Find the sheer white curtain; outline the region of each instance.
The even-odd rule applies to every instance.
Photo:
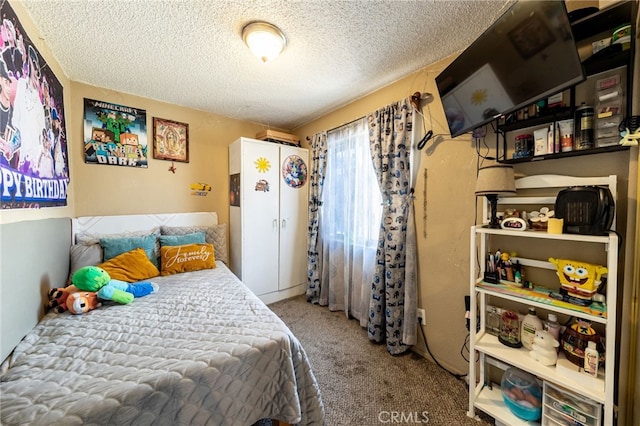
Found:
[[[360,320],[361,325],[366,326],[374,271],[377,245],[380,230],[381,210],[381,197],[373,165],[369,146],[367,120],[363,118],[327,133],[327,162],[322,201],[320,235],[322,266],[322,286],[319,303],[328,306],[331,311],[344,310],[347,316],[351,316]]]

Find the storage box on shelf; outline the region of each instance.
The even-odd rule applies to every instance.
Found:
[[[572,425],[579,424],[587,426],[597,426],[601,424],[602,404],[585,397],[584,395],[579,395],[566,390],[561,387],[544,381],[543,394],[542,425]]]
[[[516,367],[535,376],[551,389],[565,391],[570,404],[581,398],[595,408],[591,411],[597,414],[602,406],[603,415],[592,415],[597,424],[612,425],[614,420],[615,361],[616,357],[615,338],[606,339],[605,360],[596,377],[589,376],[560,352],[556,365],[547,366],[537,360],[524,348],[513,348],[503,344],[495,334],[495,326],[487,317],[488,307],[516,306],[516,310],[524,314],[531,305],[541,311],[551,312],[563,318],[562,322],[571,317],[588,321],[600,328],[605,336],[614,336],[618,314],[616,310],[618,241],[617,233],[611,231],[604,235],[558,234],[529,230],[520,231],[488,228],[480,225],[471,227],[470,264],[471,313],[478,312],[478,318],[472,314],[470,329],[479,331],[470,335],[470,365],[469,416],[475,416],[475,409],[482,410],[499,421],[508,424],[529,424],[513,414],[502,400],[500,388],[490,376],[489,366],[498,366],[503,370],[510,367]],[[547,260],[558,255],[561,249],[572,251],[575,258],[585,261],[603,262],[608,267],[608,279],[606,285],[606,305],[579,306],[550,296],[560,286],[555,274],[556,266]],[[552,175],[537,175],[516,180],[517,196],[498,199],[499,205],[511,207],[516,206],[518,210],[529,209],[533,206],[554,205],[556,192],[568,186],[590,185],[607,186],[616,197],[616,176],[585,178]],[[517,261],[527,270],[536,270],[556,278],[530,289],[518,288],[508,284],[494,284],[483,281],[486,264],[480,260],[485,258],[485,254],[497,250],[494,239],[502,244],[506,241],[524,246],[523,255],[518,254]],[[560,416],[553,410],[552,394],[546,397],[548,407],[543,404],[543,424],[556,425]],[[486,201],[483,206],[484,218],[488,217]],[[598,257],[594,261],[583,256]],[[547,193],[538,196],[543,189]],[[493,329],[487,329],[488,321]]]
[[[625,103],[625,96],[620,76],[620,71],[614,74],[597,80],[595,86],[595,121],[594,125],[595,129],[596,146],[601,147],[610,146],[618,144],[620,140],[620,136],[618,126],[624,117],[623,110]]]
[[[631,115],[631,97],[624,96],[627,87],[633,87],[635,39],[635,18],[638,7],[638,1],[620,1],[572,23],[573,34],[580,52],[587,77],[586,81],[538,102],[546,107],[536,108],[524,107],[523,111],[528,111],[527,118],[518,111],[508,115],[507,120],[498,120],[496,136],[496,158],[502,163],[516,163],[625,150],[629,148],[619,145],[620,137],[617,127],[624,117]],[[563,139],[562,122],[576,121],[576,111],[582,103],[595,109],[593,127],[590,131],[594,134],[593,143],[586,145],[575,146],[576,134],[580,130],[574,125],[573,144],[569,144],[567,137]],[[545,128],[549,129],[546,145],[537,145],[535,150],[526,151],[521,148],[519,135],[533,134],[538,129],[541,136]],[[611,40],[614,30],[631,22],[627,31],[632,34],[628,43],[620,43],[604,46],[594,41]],[[612,75],[617,78],[617,87],[596,88],[596,81],[611,82]],[[561,94],[561,102],[553,98]]]

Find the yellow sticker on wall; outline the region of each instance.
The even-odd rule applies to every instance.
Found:
[[[206,196],[212,189],[212,188],[209,184],[203,183],[191,183],[190,186],[191,192],[192,190],[191,195],[200,196]]]

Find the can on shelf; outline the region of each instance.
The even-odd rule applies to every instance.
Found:
[[[594,132],[594,107],[586,105],[583,101],[581,106],[576,109],[574,119],[574,150],[580,150],[591,149],[595,147]]]

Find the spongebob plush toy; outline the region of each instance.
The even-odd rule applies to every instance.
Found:
[[[102,268],[95,266],[87,266],[79,269],[73,274],[72,281],[76,288],[83,291],[96,292],[99,299],[113,301],[120,304],[127,304],[132,302],[135,297],[141,297],[153,293],[157,291],[157,285],[150,282],[143,282],[132,284],[110,278],[109,274]]]
[[[602,275],[609,271],[606,267],[579,261],[564,259],[549,258],[549,262],[555,265],[562,289],[568,294],[570,302],[586,306],[590,304],[602,281]]]

